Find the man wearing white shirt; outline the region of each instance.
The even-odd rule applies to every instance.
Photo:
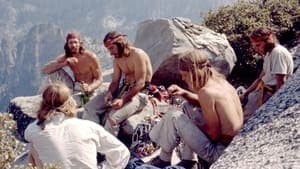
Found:
[[[245,117],[244,120],[247,120],[253,113],[257,109],[271,97],[275,92],[279,90],[281,86],[285,83],[288,78],[293,72],[294,66],[292,56],[286,48],[279,44],[275,34],[271,28],[265,27],[261,27],[254,30],[250,36],[250,40],[253,47],[255,51],[259,54],[264,56],[264,60],[263,69],[258,78],[247,88],[245,92],[240,98],[243,99],[249,95],[248,99],[248,103],[244,106],[244,113]]]

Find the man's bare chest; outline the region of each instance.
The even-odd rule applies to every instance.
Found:
[[[78,59],[78,62],[74,65],[70,66],[70,67],[74,73],[79,74],[86,74],[86,73],[88,74],[91,70],[91,63],[86,60],[80,59]]]
[[[124,61],[123,62],[119,62],[118,65],[120,69],[122,72],[122,73],[126,74],[130,74],[134,73],[134,65]]]

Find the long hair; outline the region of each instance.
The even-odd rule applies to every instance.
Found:
[[[205,51],[193,49],[186,52],[179,56],[179,70],[189,72],[189,78],[193,80],[192,84],[188,85],[192,87],[192,90],[197,90],[203,87],[207,82],[210,78],[224,78],[224,76],[215,70],[210,63]]]
[[[66,37],[66,41],[64,46],[65,54],[66,57],[72,57],[72,54],[68,45],[68,40],[72,38],[76,38],[78,39],[80,44],[79,51],[80,54],[83,54],[85,50],[83,43],[81,39],[81,37],[79,33],[75,31],[68,33]]]
[[[112,32],[107,33],[104,38],[103,41],[103,43],[105,43],[109,40],[113,40],[119,37],[123,37],[121,39],[113,43],[114,44],[117,46],[118,52],[119,55],[122,56],[128,57],[130,55],[129,50],[130,43],[129,42],[125,37],[126,35],[119,33],[121,32],[114,31],[110,31]]]
[[[56,112],[60,112],[66,114],[64,115],[68,117],[72,117],[76,116],[76,104],[75,100],[71,97],[71,93],[69,89],[66,85],[61,82],[57,82],[47,86],[43,92],[42,97],[42,102],[40,106],[40,108],[37,113],[37,117],[38,121],[37,124],[44,130],[46,121],[50,119]]]
[[[253,30],[250,36],[250,40],[253,41],[261,41],[265,42],[265,52],[271,52],[275,46],[278,41],[275,33],[271,28],[267,27],[260,27],[258,28]]]

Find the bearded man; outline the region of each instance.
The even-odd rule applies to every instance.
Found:
[[[280,45],[276,37],[275,32],[271,28],[267,27],[260,27],[254,30],[253,30],[250,36],[250,41],[254,50],[260,55],[264,55],[264,60],[263,69],[260,74],[258,78],[247,88],[245,92],[240,98],[243,99],[248,96],[248,103],[244,106],[245,121],[249,119],[256,110],[271,97],[274,93],[280,89],[282,85],[286,82],[288,78],[293,72],[294,65],[291,53],[284,47]]]
[[[112,80],[109,86],[107,93],[99,95],[100,96],[94,98],[90,103],[85,106],[86,110],[86,115],[92,117],[94,113],[101,114],[105,112],[109,109],[106,120],[104,122],[104,127],[114,135],[118,135],[119,127],[120,123],[136,113],[141,112],[148,102],[148,96],[140,91],[144,89],[149,85],[152,77],[152,67],[149,56],[142,50],[131,45],[124,35],[119,32],[114,31],[107,33],[103,41],[105,46],[113,57],[113,69]],[[124,77],[122,81],[122,76]]]
[[[77,32],[71,32],[67,34],[66,39],[65,46],[64,44],[65,53],[58,56],[53,60],[48,63],[43,67],[42,72],[45,74],[53,75],[54,74],[58,76],[65,76],[66,73],[62,72],[62,68],[66,67],[70,68],[73,74],[74,78],[74,90],[82,93],[81,98],[82,96],[89,97],[94,94],[96,89],[100,87],[103,81],[102,76],[102,72],[100,62],[96,54],[92,52],[85,49],[81,40],[80,34]],[[88,100],[80,100],[76,99],[77,104],[82,105],[82,102],[86,102]],[[64,77],[67,78],[69,77]],[[85,99],[87,98],[82,98]]]

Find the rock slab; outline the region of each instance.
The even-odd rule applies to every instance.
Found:
[[[171,84],[175,83],[183,86],[184,84],[180,76],[178,69],[178,56],[184,52],[191,49],[202,49],[206,51],[211,62],[218,70],[226,76],[229,75],[236,62],[236,56],[234,51],[227,39],[225,35],[217,33],[205,27],[192,23],[189,19],[181,18],[174,18],[172,19],[167,19],[147,20],[139,24],[134,45],[137,47],[142,48],[150,57],[152,63],[154,75],[153,74],[152,83],[159,85],[169,86]]]
[[[259,109],[253,115],[244,126],[240,133],[234,138],[232,142],[221,157],[211,166],[211,169],[251,169],[264,168],[268,169],[272,168],[277,169],[281,168],[298,169],[300,168],[300,71],[298,68],[295,73],[279,91],[272,97]]]

